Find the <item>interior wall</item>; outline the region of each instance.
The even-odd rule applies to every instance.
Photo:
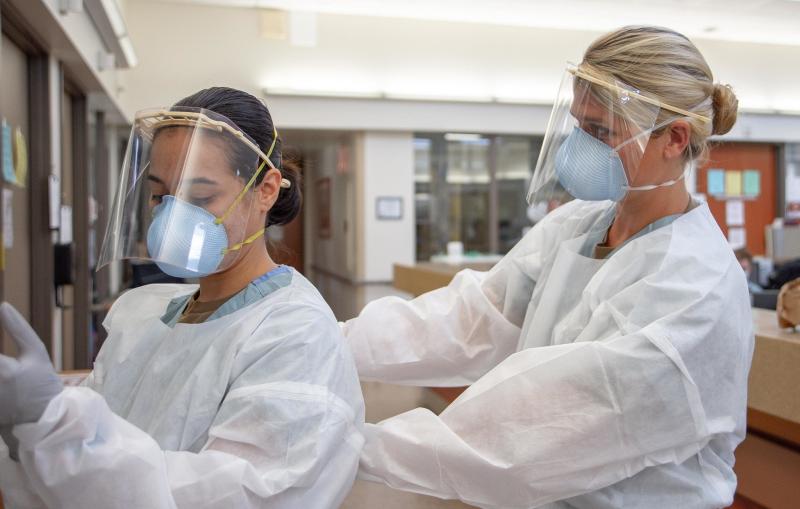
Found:
[[[283,130],[284,145],[300,151],[304,160],[304,199],[303,222],[305,274],[314,283],[339,319],[350,316],[354,313],[357,272],[357,256],[355,246],[355,230],[353,226],[356,220],[355,204],[357,172],[356,160],[352,157],[358,135],[353,132],[324,133],[287,131]]]
[[[314,142],[292,143],[306,154],[307,162],[304,198],[306,230],[311,233],[312,239],[307,244],[307,251],[311,251],[306,263],[314,271],[323,271],[342,278],[351,279],[355,278],[355,268],[351,263],[354,214],[348,205],[354,200],[355,168],[352,161],[342,157],[342,153],[351,152],[354,141],[354,135],[346,135],[339,139],[328,139]],[[286,139],[291,143],[291,135]]]
[[[11,238],[1,238],[6,247],[0,246],[3,250],[2,273],[4,293],[3,298],[17,308],[23,316],[30,319],[31,299],[30,228],[29,212],[30,194],[27,187],[21,187],[3,181],[2,187],[3,193],[7,193],[12,202],[10,207],[5,208],[7,198],[3,197],[3,220],[11,225]],[[12,130],[19,127],[27,140],[30,140],[28,66],[27,55],[7,37],[3,34],[0,57],[3,66],[0,75],[0,115]],[[6,337],[2,351],[7,352],[11,351],[11,343]]]
[[[317,45],[313,47],[292,46],[288,41],[262,38],[260,11],[256,9],[218,7],[186,3],[176,4],[140,0],[126,4],[130,33],[141,59],[138,68],[125,72],[125,90],[120,98],[128,111],[170,103],[202,87],[224,83],[259,95],[264,87],[371,93],[375,91],[404,95],[438,95],[532,100],[551,104],[567,61],[578,62],[588,44],[600,34],[592,32],[325,14],[317,15]],[[745,109],[800,111],[800,101],[795,84],[800,81],[800,50],[791,46],[696,40],[720,82],[733,83]],[[180,63],[180,73],[175,72],[175,63]]]
[[[415,262],[414,162],[413,157],[413,133],[405,132],[370,132],[364,133],[363,156],[364,193],[361,197],[364,213],[364,282],[391,282],[393,277],[393,267],[394,263],[411,264]],[[402,202],[402,218],[398,220],[379,219],[377,212],[377,199],[384,197],[400,198]]]

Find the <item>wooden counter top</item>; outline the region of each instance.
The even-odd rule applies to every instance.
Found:
[[[421,262],[414,265],[408,265],[394,264],[394,286],[400,290],[409,293],[415,297],[436,289],[447,286],[456,274],[461,270],[469,268],[478,271],[488,271],[493,267],[494,263],[473,263],[451,264],[427,262]]]
[[[800,333],[779,328],[775,311],[759,309],[752,309],[755,339],[755,345],[748,387],[748,426],[775,437],[780,437],[800,447]]]

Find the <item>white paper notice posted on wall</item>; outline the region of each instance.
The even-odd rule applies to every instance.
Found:
[[[742,248],[746,246],[746,233],[744,228],[738,227],[733,227],[728,229],[728,241],[733,249],[737,249]]]
[[[728,200],[726,203],[726,224],[729,226],[743,226],[745,223],[745,211],[744,202],[741,200]]]

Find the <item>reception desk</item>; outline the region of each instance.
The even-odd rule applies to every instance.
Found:
[[[736,470],[739,481],[738,493],[766,507],[778,509],[800,507],[800,333],[778,328],[775,310],[753,309],[755,346],[748,387],[748,435],[736,452]]]
[[[489,263],[471,263],[467,262],[457,264],[422,262],[412,266],[395,264],[393,268],[394,279],[393,283],[394,287],[416,297],[424,293],[446,286],[460,270],[469,269],[480,271],[488,271],[495,264]]]
[[[800,333],[778,328],[775,310],[752,309],[755,340],[755,346],[748,387],[748,432],[745,440],[736,451],[736,470],[739,481],[738,492],[748,499],[765,507],[778,509],[800,507]],[[461,268],[487,270],[490,266],[479,267],[466,265],[458,266],[424,263],[413,266],[395,265],[395,287],[416,296],[446,285]],[[435,388],[435,392],[448,401],[455,399],[465,388]]]

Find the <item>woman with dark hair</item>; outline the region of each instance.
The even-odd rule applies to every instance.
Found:
[[[266,106],[252,95],[228,88],[209,88],[184,99],[170,108],[137,113],[100,264],[133,257],[154,262],[168,275],[199,280],[197,285],[150,285],[131,290],[116,300],[104,323],[109,335],[83,388],[63,388],[38,337],[9,304],[0,305],[0,320],[22,352],[17,360],[0,355],[0,430],[10,454],[0,458],[1,489],[9,507],[130,507],[157,508],[338,507],[352,484],[362,443],[363,402],[354,365],[328,306],[310,283],[292,268],[273,262],[262,237],[269,226],[289,223],[301,209],[299,173],[293,162],[282,157],[282,145]]]

